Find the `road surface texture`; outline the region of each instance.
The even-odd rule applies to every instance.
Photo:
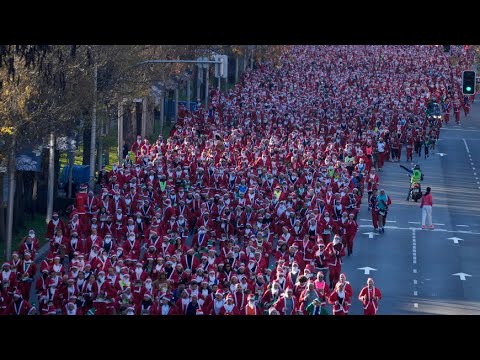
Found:
[[[434,204],[433,211],[434,230],[422,230],[419,203],[405,201],[409,180],[406,172],[395,163],[386,163],[381,174],[381,185],[392,199],[385,234],[372,234],[371,217],[363,205],[358,220],[360,226],[355,242],[354,255],[345,258],[343,269],[352,285],[356,296],[368,278],[367,271],[374,277],[376,286],[382,291],[383,298],[380,302],[378,314],[457,314],[461,315],[480,314],[480,244],[478,240],[480,233],[480,105],[478,101],[472,105],[471,114],[466,118],[462,117],[460,126],[451,123],[442,128],[439,143],[428,159],[414,155],[414,161],[419,164],[425,176],[421,189],[431,186]],[[360,301],[354,300],[349,314],[362,314],[363,310]],[[407,163],[404,150],[400,164],[409,167],[412,163]]]

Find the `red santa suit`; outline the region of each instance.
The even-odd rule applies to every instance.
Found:
[[[63,315],[72,316],[79,315],[83,315],[82,309],[78,307],[77,304],[72,302],[73,306],[71,310],[68,303],[63,307]]]
[[[248,301],[242,312],[240,313],[243,315],[253,315],[255,316],[262,315],[262,313],[260,309],[255,303],[252,306]]]
[[[342,258],[345,254],[345,249],[344,245],[340,242],[335,243],[335,241],[328,244],[325,249],[324,253],[326,253],[328,257],[329,274],[330,286],[332,289],[334,285],[338,280],[341,272]]]
[[[85,192],[82,191],[82,187],[79,187],[81,191],[76,194],[75,204],[75,208],[79,217],[80,225],[79,233],[85,229],[87,229],[89,221],[88,216],[86,213],[86,207],[87,199],[86,186],[85,188]]]
[[[61,229],[63,234],[67,233],[66,232],[66,227],[64,222],[61,219],[53,220],[54,219],[50,220],[47,226],[46,238],[51,238],[56,234],[57,230],[57,229]]]
[[[21,298],[17,301],[13,300],[9,305],[7,308],[6,313],[8,315],[30,315],[35,309],[35,307],[31,305],[28,301],[23,299],[24,298]]]
[[[350,219],[344,225],[345,232],[344,236],[348,251],[348,255],[350,255],[353,251],[353,245],[354,239],[358,229],[358,225],[355,220],[353,220],[350,216]]]
[[[337,289],[329,295],[329,304],[333,304],[333,315],[348,315],[349,308],[350,304],[350,296],[348,292],[344,290],[340,291]]]
[[[18,285],[24,299],[30,299],[30,291],[33,280],[36,273],[36,264],[31,260],[25,260],[21,261],[20,265],[17,269],[18,275],[19,273],[19,278]]]
[[[299,309],[299,305],[298,301],[295,296],[292,295],[291,298],[293,302],[292,314],[286,314],[287,311],[285,297],[283,296],[278,299],[273,306],[281,315],[295,315]]]
[[[220,315],[240,315],[240,312],[238,308],[234,303],[230,303],[227,301],[228,302],[224,304],[220,310],[219,316]]]
[[[378,308],[378,301],[383,297],[379,289],[373,286],[371,289],[366,285],[361,291],[358,298],[362,301],[364,309],[364,315],[376,315]]]

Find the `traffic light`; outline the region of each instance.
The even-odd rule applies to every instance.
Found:
[[[474,71],[463,71],[462,87],[462,91],[464,95],[473,95],[475,94],[476,84],[476,72]]]

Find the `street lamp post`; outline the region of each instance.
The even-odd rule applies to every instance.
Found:
[[[97,98],[97,64],[94,64],[93,72],[93,103],[92,116],[91,133],[90,156],[90,166],[89,183],[89,187],[92,191],[94,187],[95,167],[95,159],[96,137],[96,118],[97,108],[96,104]]]

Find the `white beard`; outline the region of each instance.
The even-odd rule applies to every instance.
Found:
[[[9,281],[10,273],[11,275],[11,270],[7,271],[2,271],[2,274],[3,282],[5,282]]]
[[[77,307],[75,304],[73,308],[71,311],[68,307],[67,310],[67,315],[75,315],[76,313]]]

